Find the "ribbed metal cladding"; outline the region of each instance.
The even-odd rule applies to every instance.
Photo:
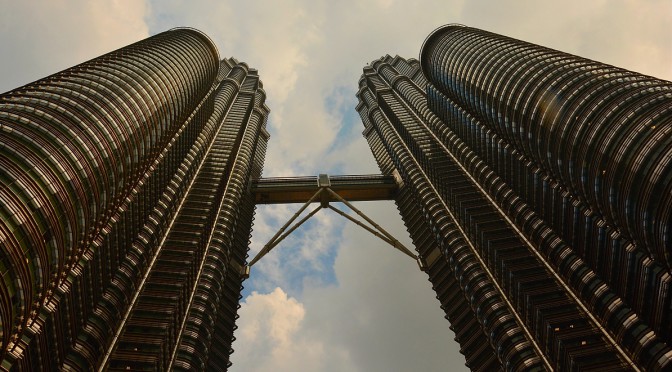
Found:
[[[215,101],[215,112],[207,123],[215,135],[204,141],[202,165],[196,167],[193,182],[185,191],[184,199],[150,269],[146,282],[141,286],[139,296],[122,327],[117,345],[112,346],[108,367],[113,369],[152,370],[215,370],[227,367],[240,295],[242,278],[240,272],[247,256],[254,204],[247,187],[251,177],[259,177],[268,135],[264,134],[268,108],[264,106],[264,93],[255,70],[251,70],[244,64],[224,60],[231,68],[227,76],[219,86]]]
[[[404,180],[397,204],[421,257],[427,261],[429,277],[470,367],[483,370],[520,368],[520,359],[511,359],[497,343],[515,333],[487,328],[492,324],[487,315],[497,309],[498,316],[513,315],[516,321],[509,325],[527,331],[522,333],[544,360],[543,364],[529,363],[525,368],[545,364],[545,368],[619,370],[631,368],[662,369],[669,365],[672,354],[669,345],[669,270],[636,246],[636,242],[619,233],[583,199],[575,195],[548,171],[484,122],[499,118],[487,104],[496,94],[501,101],[514,87],[533,85],[530,81],[488,82],[491,95],[468,90],[477,82],[491,76],[511,77],[511,72],[498,70],[502,65],[524,63],[511,57],[488,63],[485,57],[516,46],[486,46],[470,61],[482,70],[461,69],[451,75],[434,71],[450,58],[465,64],[468,54],[463,49],[448,55],[448,47],[435,40],[448,40],[445,35],[467,29],[467,34],[492,35],[461,26],[449,26],[430,36],[423,51],[432,50],[432,61],[423,60],[423,68],[433,70],[426,76],[452,88],[450,92],[441,91],[420,74],[418,61],[386,56],[369,64],[360,82],[358,110],[365,126],[364,134],[383,173],[398,170]],[[472,39],[465,41],[455,36],[450,41],[469,50],[479,44]],[[502,112],[518,112],[516,107],[500,102]],[[483,273],[471,283],[468,277],[479,270]],[[651,124],[657,127],[670,121]]]
[[[409,103],[423,97],[404,97],[399,85],[415,84],[408,76],[418,72],[417,61],[408,62],[400,58],[386,57],[371,64],[364,71],[358,94],[360,102],[357,108],[365,125],[365,135],[384,174],[396,169],[404,181],[397,198],[397,204],[419,254],[428,264],[431,281],[447,317],[452,323],[468,365],[472,369],[491,370],[505,367],[516,369],[542,368],[541,354],[532,343],[532,339],[510,304],[490,271],[482,262],[482,253],[474,249],[473,237],[466,234],[459,226],[460,222],[435,183],[438,169],[429,165],[427,156],[434,156],[433,162],[445,161],[440,154],[428,154],[430,142],[420,121],[409,108]]]
[[[165,32],[12,91],[0,96],[0,236],[2,273],[0,319],[2,346],[0,369],[29,370],[115,368],[120,358],[134,368],[156,370],[170,365],[178,369],[202,369],[209,361],[211,349],[224,348],[226,367],[241,288],[240,268],[246,257],[254,207],[252,196],[245,186],[251,177],[259,178],[268,137],[265,127],[268,110],[257,71],[233,59],[219,62],[218,51],[210,39],[199,31],[181,28]],[[228,333],[215,343],[215,326],[223,322]],[[141,344],[145,358],[121,355]],[[238,200],[228,209],[223,208],[222,199]],[[206,344],[206,349],[190,347],[194,340]],[[149,353],[158,338],[160,354]],[[160,324],[165,313],[175,321]]]
[[[672,229],[672,83],[535,45],[468,27],[450,25],[435,31],[427,40],[422,51],[423,71],[438,90],[466,110],[513,149],[532,162],[580,202],[594,215],[608,225],[611,232],[620,235],[669,270],[672,265]]]
[[[519,227],[534,241],[551,265],[636,363],[647,368],[662,368],[672,357],[669,346],[672,342],[670,310],[672,298],[670,268],[672,203],[672,83],[506,37],[459,25],[448,25],[437,30],[427,38],[421,53],[423,72],[431,83],[427,88],[430,108],[492,169],[511,190],[544,224],[530,224],[528,218],[517,218]],[[516,205],[505,201],[501,193],[492,195],[503,206]]]

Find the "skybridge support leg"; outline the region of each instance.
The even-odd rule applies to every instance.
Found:
[[[283,239],[297,228],[321,209],[321,207],[317,208],[291,228],[289,232],[281,237],[281,234],[291,225],[294,220],[299,217],[306,208],[322,194],[323,190],[320,189],[290,218],[260,251],[246,267],[250,267],[256,263],[260,259],[274,247]]]
[[[280,229],[247,265],[242,268],[241,275],[245,278],[249,277],[251,267],[289,235],[323,208],[328,208],[350,221],[363,228],[370,233],[415,260],[422,271],[426,271],[426,266],[421,258],[416,255],[384,229],[365,214],[330,188],[331,184],[327,175],[320,175],[318,179],[319,189]],[[330,196],[344,204],[367,222],[370,226],[360,221],[344,212],[329,205]],[[303,218],[293,225],[292,224],[307,208],[311,203],[320,201],[320,205]]]

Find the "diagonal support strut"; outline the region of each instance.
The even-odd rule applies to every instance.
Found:
[[[262,248],[250,262],[250,263],[242,268],[241,275],[245,278],[249,277],[251,267],[267,254],[283,240],[304,223],[312,217],[320,210],[324,208],[328,208],[350,221],[363,228],[370,233],[415,260],[418,264],[420,270],[425,271],[426,267],[422,259],[417,256],[389,233],[365,214],[330,188],[330,184],[327,175],[320,175],[320,187],[316,193],[307,201],[302,206],[280,229]],[[327,195],[330,195],[338,201],[344,204],[367,222],[369,226],[344,212],[330,205],[328,201]],[[293,225],[292,224],[307,208],[310,204],[317,201],[321,202],[319,206]]]

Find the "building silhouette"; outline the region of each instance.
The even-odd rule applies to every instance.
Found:
[[[87,370],[96,368],[161,370],[165,369],[208,370],[227,366],[241,288],[241,268],[246,260],[254,203],[247,189],[250,179],[260,177],[267,140],[265,94],[256,71],[233,59],[220,60],[217,49],[208,37],[193,29],[175,29],[146,39],[6,93],[0,96],[0,228],[1,260],[0,309],[1,369],[41,370],[58,369]]]
[[[364,134],[383,174],[399,173],[403,181],[395,200],[431,281],[470,368],[487,371],[500,369],[615,370],[634,369],[659,370],[671,367],[670,274],[672,186],[672,83],[488,32],[459,25],[447,25],[434,31],[424,42],[419,61],[387,56],[368,64],[359,82],[357,109],[365,126]]]
[[[427,274],[470,367],[475,370],[660,370],[672,367],[671,325],[672,103],[672,83],[465,26],[449,25],[433,31],[422,47],[420,60],[386,56],[366,66],[357,93],[364,134],[383,175],[260,179],[267,141],[265,93],[256,70],[232,58],[221,60],[212,41],[196,29],[173,29],[0,95],[0,337],[0,370],[100,369],[121,370],[219,370],[228,367],[242,281],[260,256],[248,261],[247,255],[255,203],[319,203],[323,209],[333,202],[394,199],[415,245],[417,257],[384,230],[370,231],[419,262]],[[263,254],[283,239],[282,229]]]

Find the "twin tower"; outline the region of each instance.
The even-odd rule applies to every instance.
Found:
[[[462,25],[448,25],[435,30],[424,42],[419,60],[386,56],[367,65],[359,82],[357,109],[364,125],[363,133],[380,168],[382,177],[312,178],[302,192],[315,187],[349,199],[381,196],[394,199],[416,249],[414,253],[432,285],[471,370],[661,370],[672,368],[672,83]],[[187,28],[170,30],[0,95],[0,370],[226,370],[248,260],[248,246],[255,205],[292,189],[278,181],[260,179],[269,135],[265,127],[269,112],[257,71],[234,59],[221,60],[212,40],[198,31]]]

